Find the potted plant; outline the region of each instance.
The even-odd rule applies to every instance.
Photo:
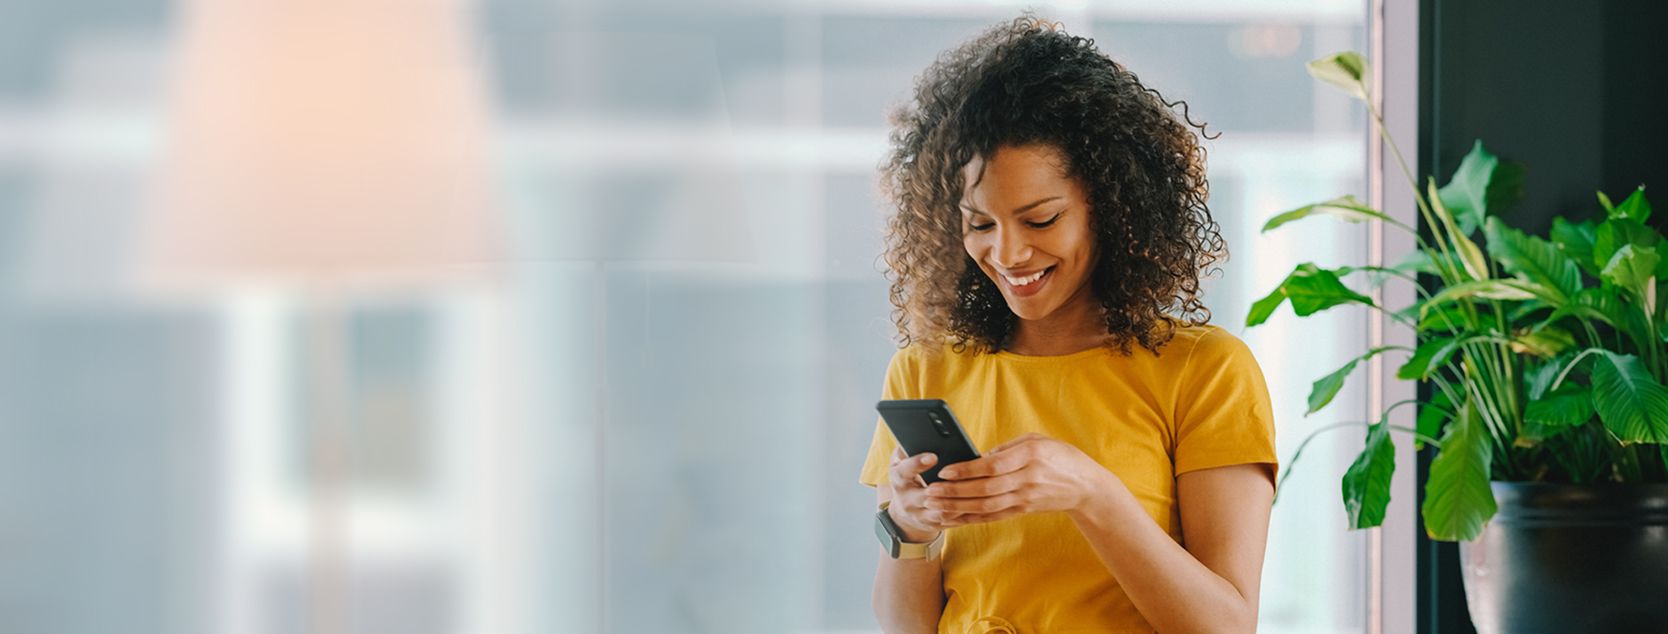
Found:
[[[1394,267],[1299,265],[1275,290],[1252,305],[1246,326],[1260,325],[1288,300],[1297,316],[1307,316],[1339,305],[1363,305],[1416,332],[1416,347],[1384,346],[1366,352],[1312,384],[1307,414],[1318,412],[1334,398],[1356,366],[1377,355],[1403,355],[1396,378],[1428,384],[1430,399],[1390,404],[1376,421],[1328,425],[1304,439],[1280,479],[1284,480],[1314,434],[1351,424],[1366,425],[1365,445],[1342,479],[1342,498],[1352,530],[1381,525],[1389,500],[1394,460],[1393,431],[1435,448],[1420,510],[1430,538],[1461,542],[1462,567],[1473,621],[1481,631],[1668,631],[1668,612],[1652,604],[1668,593],[1668,359],[1668,246],[1647,222],[1653,213],[1642,186],[1617,204],[1600,191],[1602,217],[1592,221],[1557,218],[1547,238],[1518,232],[1497,215],[1521,190],[1523,169],[1495,158],[1478,140],[1446,185],[1416,182],[1369,96],[1369,68],[1356,52],[1310,61],[1309,72],[1365,103],[1376,130],[1395,156],[1413,191],[1424,232],[1346,196],[1281,213],[1267,222],[1264,232],[1303,218],[1327,216],[1354,222],[1373,221],[1413,233],[1418,246]],[[1406,307],[1382,306],[1344,282],[1357,279],[1363,284],[1408,283],[1416,289],[1416,302]],[[1419,407],[1414,429],[1389,424],[1389,413],[1407,404]]]

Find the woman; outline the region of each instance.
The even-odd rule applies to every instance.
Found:
[[[913,101],[898,111],[884,183],[897,208],[889,226],[887,254],[896,320],[904,345],[889,366],[883,398],[943,398],[984,453],[980,459],[947,467],[930,487],[919,476],[936,458],[928,453],[906,458],[884,426],[878,426],[860,480],[877,488],[881,528],[890,527],[909,555],[880,557],[872,602],[886,631],[1006,632],[1254,631],[1275,468],[1273,422],[1263,377],[1246,345],[1209,321],[1200,297],[1199,275],[1226,254],[1207,206],[1203,153],[1186,118],[1085,39],[1071,36],[1028,16],[990,30],[938,59],[918,80]]]

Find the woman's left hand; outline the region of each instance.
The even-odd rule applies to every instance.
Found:
[[[927,486],[926,508],[963,514],[942,524],[947,527],[997,521],[1026,513],[1075,510],[1098,488],[1105,486],[1106,478],[1115,476],[1072,444],[1030,432],[996,448],[978,459],[945,467],[938,475],[945,480]]]

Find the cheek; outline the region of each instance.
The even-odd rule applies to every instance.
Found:
[[[1079,226],[1070,237],[1071,244],[1070,249],[1073,254],[1082,261],[1082,266],[1087,269],[1093,265],[1097,251],[1096,236],[1089,226]]]

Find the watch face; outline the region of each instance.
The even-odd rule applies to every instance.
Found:
[[[892,521],[886,509],[881,509],[876,516],[875,529],[877,537],[891,557],[897,558],[900,551],[900,537],[896,534],[898,530]]]

